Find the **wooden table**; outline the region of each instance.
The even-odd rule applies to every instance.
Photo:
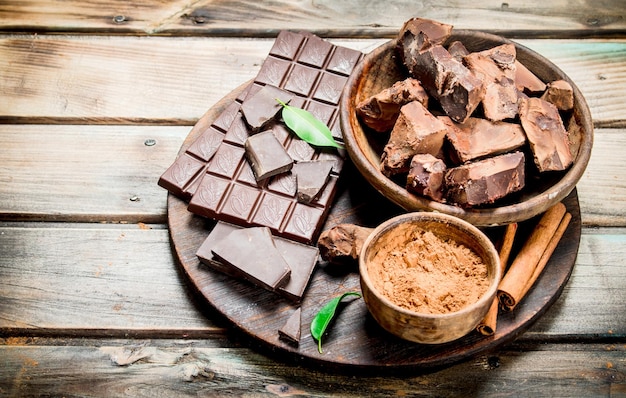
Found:
[[[376,1],[208,1],[132,2],[36,1],[0,3],[0,353],[0,396],[161,396],[165,395],[376,396],[513,395],[518,396],[626,396],[626,11],[624,2],[527,1],[522,3],[478,1],[463,7],[454,2]],[[166,215],[166,191],[156,185],[160,175],[173,160],[192,126],[213,104],[255,75],[279,30],[305,28],[336,43],[367,52],[389,39],[409,16],[432,18],[462,28],[488,31],[509,37],[549,58],[575,81],[587,99],[595,123],[595,142],[589,167],[577,187],[584,228],[574,272],[561,297],[535,324],[512,343],[449,367],[424,373],[365,375],[312,369],[258,346],[192,293],[172,254]]]

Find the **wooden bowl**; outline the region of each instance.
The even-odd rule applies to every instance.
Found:
[[[359,256],[359,267],[361,286],[364,300],[369,311],[377,322],[387,331],[399,337],[409,341],[427,344],[437,344],[449,342],[464,336],[474,329],[487,313],[495,297],[498,285],[502,276],[499,257],[495,247],[485,234],[472,224],[453,216],[431,212],[415,212],[403,214],[378,225],[365,241]],[[379,293],[373,283],[369,272],[374,256],[383,248],[406,246],[406,231],[417,228],[431,232],[440,238],[454,241],[473,250],[487,266],[489,282],[488,290],[475,302],[458,311],[442,314],[430,314],[411,311],[397,305],[385,296]]]
[[[593,125],[588,106],[580,91],[567,75],[552,63],[532,50],[499,36],[480,32],[454,30],[449,42],[459,40],[472,52],[484,50],[506,43],[512,43],[516,46],[517,59],[544,82],[548,82],[561,79],[569,82],[574,90],[574,104],[573,117],[578,128],[569,128],[570,148],[575,162],[566,172],[546,174],[526,182],[526,187],[520,192],[498,201],[494,205],[477,208],[466,208],[434,201],[428,198],[410,193],[402,186],[383,175],[380,169],[380,158],[385,142],[382,137],[387,135],[373,132],[363,126],[356,114],[356,104],[390,86],[395,82],[406,78],[407,74],[396,51],[396,40],[392,40],[380,46],[364,57],[354,70],[344,90],[340,105],[341,126],[346,147],[350,157],[360,172],[382,195],[408,211],[435,211],[456,216],[478,226],[501,225],[525,220],[541,213],[562,200],[571,192],[581,177],[589,161],[593,139]]]

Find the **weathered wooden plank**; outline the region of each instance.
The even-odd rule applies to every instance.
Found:
[[[184,138],[189,132],[190,127],[76,126],[0,125],[0,204],[0,218],[89,221],[94,222],[103,221],[161,223],[165,222],[166,206],[166,191],[157,185],[158,178],[174,159]]]
[[[0,37],[0,90],[3,94],[0,104],[0,121],[26,123],[58,122],[68,123],[133,123],[192,124],[212,105],[236,87],[254,77],[273,43],[272,39],[187,38],[98,36],[78,37],[30,35]],[[626,103],[626,40],[525,40],[520,42],[550,59],[574,80],[585,96],[595,122],[616,125],[625,123],[622,110]],[[368,52],[386,40],[332,40],[337,44]]]
[[[389,397],[406,396],[435,397],[460,396],[508,396],[525,397],[548,396],[622,396],[626,383],[626,358],[624,346],[599,344],[579,345],[548,344],[511,347],[489,356],[483,356],[429,374],[380,372],[376,374],[363,371],[348,373],[331,373],[310,367],[286,363],[245,348],[216,348],[211,341],[182,341],[178,340],[113,342],[99,341],[92,345],[41,345],[24,344],[22,339],[6,339],[0,349],[0,394],[8,396],[39,396],[42,392],[54,396],[97,396],[120,397],[149,396],[270,396],[360,397],[365,396]]]
[[[0,220],[92,221],[166,223],[166,191],[156,185],[158,178],[174,159],[191,127],[47,125],[0,125],[0,190]],[[626,226],[626,183],[622,178],[625,162],[621,154],[626,152],[626,129],[596,129],[593,153],[586,172],[577,186],[584,225]],[[150,147],[146,145],[151,139],[156,143]]]
[[[3,226],[0,230],[0,322],[4,331],[39,331],[43,334],[51,333],[95,335],[148,335],[155,337],[166,335],[207,335],[219,330],[209,313],[203,314],[190,297],[183,278],[174,262],[169,243],[167,229],[160,228],[154,229],[146,225],[118,227],[112,225],[84,224],[70,227],[63,225],[49,225],[30,228]]]
[[[222,318],[211,313],[203,313],[205,305],[197,305],[187,296],[190,292],[173,259],[167,229],[139,225],[49,224],[45,223],[27,224],[3,223],[0,229],[0,331],[48,335],[66,333],[86,336],[135,334],[140,336],[149,334],[153,337],[189,334],[200,335],[214,333]],[[626,309],[626,229],[604,229],[583,233],[578,259],[570,281],[554,307],[548,310],[533,333],[560,338],[593,336],[626,337],[626,319],[620,316]]]
[[[487,1],[466,3],[442,0],[436,3],[397,0],[381,2],[371,0],[296,2],[285,0],[268,2],[250,1],[218,1],[203,0],[190,3],[176,2],[137,1],[130,4],[122,0],[102,1],[97,4],[87,1],[41,1],[31,0],[9,3],[0,9],[0,30],[5,31],[138,33],[145,34],[259,35],[273,34],[279,29],[300,29],[304,26],[313,31],[338,36],[355,36],[390,35],[407,19],[413,16],[429,18],[452,24],[459,28],[495,31],[516,35],[572,35],[574,30],[579,35],[597,35],[623,32],[626,28],[623,4],[619,1],[597,3],[560,1],[543,2],[538,0],[526,1],[521,4],[497,1]]]

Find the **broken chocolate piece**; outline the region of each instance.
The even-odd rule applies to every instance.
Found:
[[[297,302],[301,300],[318,260],[319,252],[318,248],[279,237],[273,237],[274,245],[288,265],[291,271],[290,277],[286,284],[278,288],[277,293],[293,301]],[[214,245],[232,232],[244,228],[235,225],[219,221],[214,227],[197,252],[197,255],[203,264],[233,277],[243,279],[242,273],[238,270],[224,263],[214,256],[211,250]]]
[[[539,172],[552,171],[561,171],[566,169],[573,163],[573,159],[570,149],[567,130],[566,131],[558,110],[555,105],[540,98],[529,98],[521,100],[519,114],[521,123],[527,136],[534,159],[535,164]]]
[[[484,114],[487,119],[494,121],[498,121],[515,118],[518,112],[518,95],[515,83],[515,68],[516,52],[514,44],[504,44],[484,51],[472,53],[468,55],[464,58],[464,62],[469,69],[478,77],[483,81],[485,92],[482,102]]]
[[[276,137],[272,130],[268,130],[248,137],[244,144],[246,157],[258,182],[272,176],[289,171],[293,165],[293,160],[279,140]]]
[[[450,169],[446,172],[445,181],[447,192],[447,199],[463,207],[469,207],[491,203],[523,188],[525,184],[524,152],[513,152],[470,163]]]
[[[450,37],[453,27],[452,25],[445,24],[432,20],[416,17],[405,22],[398,34],[400,45],[403,49],[404,57],[411,58],[429,47],[433,45],[442,45]]]
[[[402,106],[415,100],[420,102],[426,107],[428,107],[428,95],[417,79],[411,78],[406,79],[395,83],[390,87],[371,97],[366,99],[358,104],[356,110],[364,123],[375,131],[382,132],[388,131],[392,129]]]
[[[292,343],[298,344],[300,340],[301,334],[301,309],[300,307],[293,312],[285,323],[278,332],[279,332],[280,337]]]
[[[464,57],[469,54],[469,52],[462,42],[458,41],[453,41],[448,47],[448,51],[457,61],[462,62]]]
[[[339,224],[327,230],[322,232],[318,241],[318,245],[322,259],[335,264],[346,264],[358,259],[361,250],[366,239],[374,229],[351,224]]]
[[[573,87],[565,80],[557,80],[547,84],[546,90],[541,98],[555,105],[560,111],[568,111],[572,109],[574,105]]]
[[[438,119],[433,115],[418,101],[413,101],[403,106],[381,157],[381,171],[387,176],[408,172],[412,157],[419,153],[427,153],[436,156],[442,148],[447,129],[443,122]]]
[[[524,93],[530,95],[536,94],[544,92],[546,88],[546,84],[542,81],[519,61],[515,61],[515,82],[516,86],[519,91]]]
[[[297,198],[299,202],[308,204],[318,197],[328,180],[329,175],[335,162],[331,160],[313,160],[311,161],[301,161],[293,165],[292,174],[296,176],[297,194]]]
[[[405,55],[405,62],[412,76],[418,79],[431,96],[437,99],[448,116],[458,122],[463,122],[470,116],[479,104],[483,97],[483,82],[466,67],[458,61],[441,45],[434,45],[410,58]]]
[[[450,157],[457,163],[465,163],[472,160],[484,157],[505,153],[522,147],[526,142],[526,137],[523,128],[518,124],[503,122],[493,122],[480,118],[469,118],[465,123],[455,123],[448,117],[442,116],[438,118],[445,123],[448,129],[446,138],[450,144],[451,150]]]
[[[269,227],[253,227],[234,230],[222,239],[218,241],[211,247],[211,251],[218,259],[239,272],[243,278],[268,290],[273,291],[286,284],[290,277],[291,269],[275,245]]]
[[[261,88],[255,93],[248,96],[240,108],[245,121],[252,131],[253,134],[257,133],[266,129],[270,123],[274,121],[281,110],[283,106],[276,100],[279,99],[284,103],[288,103],[293,98],[293,94],[269,84]]]
[[[412,158],[408,175],[406,187],[408,191],[431,198],[439,202],[443,202],[445,198],[444,195],[444,178],[447,167],[443,161],[429,154],[417,154]]]

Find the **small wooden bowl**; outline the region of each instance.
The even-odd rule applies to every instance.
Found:
[[[552,63],[532,50],[499,36],[480,32],[454,30],[449,42],[459,40],[472,52],[484,50],[506,43],[512,43],[516,46],[517,59],[544,82],[548,82],[561,79],[569,82],[574,90],[574,105],[573,116],[579,128],[569,128],[570,147],[575,162],[565,173],[547,174],[527,182],[523,191],[487,207],[465,209],[454,205],[441,203],[409,192],[402,186],[383,175],[380,169],[380,158],[385,142],[383,138],[386,134],[375,133],[363,127],[356,113],[356,104],[390,86],[395,82],[407,78],[406,72],[396,52],[397,40],[392,40],[380,46],[364,57],[363,61],[354,70],[344,90],[340,105],[341,126],[346,147],[350,157],[360,172],[382,195],[408,211],[435,211],[456,216],[478,226],[501,225],[525,220],[541,213],[562,200],[571,192],[581,177],[589,161],[593,140],[593,125],[588,106],[580,91],[567,75]]]
[[[369,311],[377,322],[387,331],[399,337],[409,341],[427,344],[437,344],[449,342],[464,336],[474,329],[487,313],[495,297],[498,285],[502,276],[499,257],[494,245],[484,233],[470,223],[453,216],[431,212],[415,212],[401,215],[388,220],[377,227],[365,241],[359,256],[359,270],[363,297]],[[487,266],[490,283],[486,292],[475,302],[458,311],[445,314],[433,314],[419,313],[400,307],[378,292],[373,284],[368,270],[374,255],[383,247],[406,245],[402,231],[418,228],[431,232],[440,238],[452,240],[473,250]]]

